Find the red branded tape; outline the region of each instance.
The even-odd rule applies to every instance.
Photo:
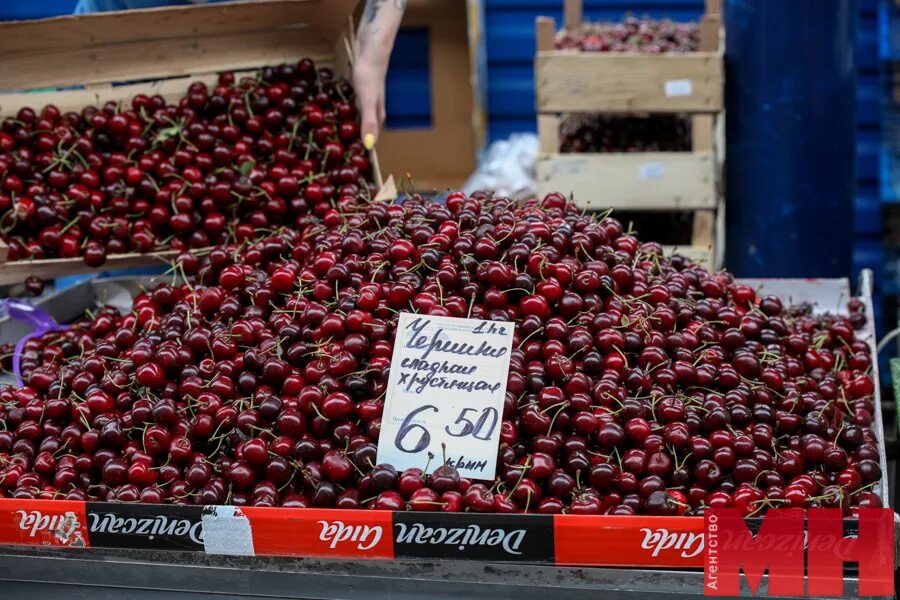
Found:
[[[360,510],[330,510],[326,509],[242,507],[241,511],[249,519],[255,553],[261,555],[309,556],[353,558],[394,559],[394,548],[392,526],[392,513],[388,511]]]
[[[703,518],[689,517],[649,517],[593,515],[555,515],[554,520],[554,535],[557,565],[681,567],[703,567],[704,523]]]
[[[88,532],[85,503],[80,501],[56,500],[35,500],[3,499],[0,503],[0,544],[27,545],[44,545],[64,547],[90,547]]]

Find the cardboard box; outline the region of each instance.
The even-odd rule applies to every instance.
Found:
[[[460,187],[475,169],[477,154],[484,145],[486,137],[485,115],[486,91],[481,0],[409,0],[401,27],[418,27],[428,29],[432,110],[431,127],[420,129],[387,129],[382,132],[378,145],[380,163],[384,173],[393,175],[402,189],[428,191]]]

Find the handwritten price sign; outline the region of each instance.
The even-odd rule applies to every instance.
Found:
[[[400,313],[378,446],[377,462],[391,464],[399,470],[414,467],[433,469],[445,462],[457,468],[462,477],[486,480],[494,478],[514,326],[511,323]],[[429,461],[429,452],[435,459]]]

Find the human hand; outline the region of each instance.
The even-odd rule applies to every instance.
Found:
[[[357,103],[361,119],[360,134],[366,149],[371,149],[375,143],[386,116],[385,107],[385,87],[386,69],[365,57],[360,56],[354,66],[353,77]]]
[[[367,0],[358,32],[353,76],[358,106],[361,116],[361,135],[366,149],[372,149],[385,118],[385,82],[390,55],[406,5],[406,0]]]

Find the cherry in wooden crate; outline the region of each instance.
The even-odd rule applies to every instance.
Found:
[[[637,52],[588,52],[554,49],[555,26],[553,19],[539,16],[538,50],[535,61],[535,84],[538,113],[585,112],[656,112],[717,113],[723,109],[723,49],[719,46],[720,8],[716,0],[707,3],[707,13],[701,22],[701,37],[709,37],[711,43],[702,43],[699,52],[651,54]],[[583,0],[565,0],[565,27],[576,27],[582,23]],[[542,21],[550,26],[541,26]]]
[[[690,246],[666,247],[712,266],[719,265],[722,244],[717,239],[723,215],[720,182],[722,144],[715,141],[722,125],[723,59],[718,1],[710,0],[699,26],[699,48],[697,52],[662,54],[631,52],[597,52],[555,49],[556,24],[553,18],[537,17],[536,26],[535,82],[540,151],[536,166],[537,185],[540,196],[555,191],[571,195],[576,203],[588,210],[671,211],[690,211],[695,215]],[[567,116],[597,113],[611,118],[627,115],[633,119],[657,115],[683,115],[691,121],[691,151],[578,153],[561,153],[560,130]],[[582,0],[564,0],[565,27],[579,28],[584,20]]]
[[[238,82],[243,75],[256,75],[261,67],[283,64],[296,65],[300,59],[309,58],[319,67],[328,67],[339,77],[350,78],[352,67],[352,16],[355,0],[280,0],[266,3],[245,2],[205,6],[164,8],[74,16],[0,24],[0,52],[4,57],[4,68],[0,74],[0,89],[15,91],[0,95],[0,117],[15,117],[23,107],[34,107],[40,120],[40,108],[51,103],[62,112],[81,112],[86,105],[101,107],[110,100],[130,109],[134,96],[161,96],[167,104],[178,103],[195,81],[214,87],[221,71],[235,72]],[[162,264],[175,256],[161,235],[149,248],[154,252],[134,252],[123,242],[124,249],[110,250],[103,266],[92,268],[78,258],[43,258],[8,261],[8,248],[0,248],[0,284],[15,283],[31,275],[47,278],[81,272]],[[377,157],[374,153],[365,159],[376,182],[381,183]],[[234,157],[255,162],[258,146]],[[43,167],[42,173],[65,169],[61,159]],[[300,187],[310,181],[290,169],[288,174]],[[3,190],[21,199],[31,182],[24,181],[21,190]],[[358,136],[357,130],[340,138],[347,148]],[[291,191],[277,190],[282,202],[291,202]],[[219,161],[214,168],[237,167],[237,163]],[[296,127],[287,129],[293,147]],[[183,173],[166,174],[159,182]],[[91,210],[103,213],[103,207],[92,206]],[[173,119],[172,129],[183,133]],[[203,193],[192,198],[200,204]],[[269,119],[265,111],[256,118]],[[77,163],[72,152],[67,161]],[[210,174],[208,168],[199,174],[204,177]],[[270,155],[277,147],[262,153]],[[123,182],[123,195],[129,194]]]

